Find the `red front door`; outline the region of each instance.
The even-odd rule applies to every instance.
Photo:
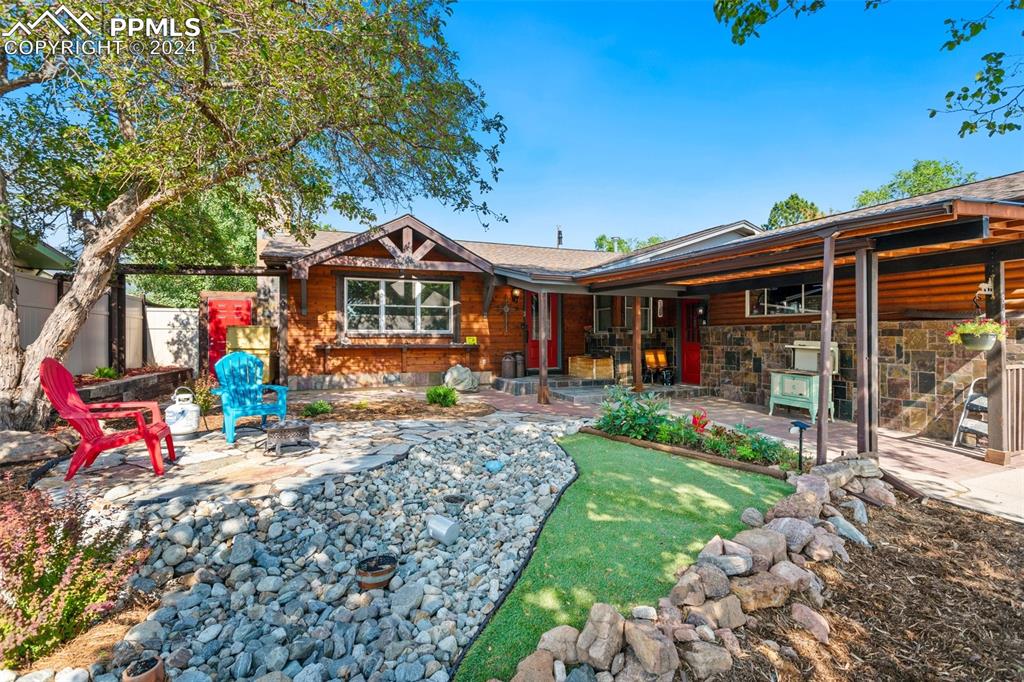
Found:
[[[537,313],[539,300],[536,294],[532,292],[527,292],[526,309],[527,336],[526,365],[528,369],[540,369],[540,351],[538,317]],[[549,318],[547,328],[547,357],[549,369],[560,367],[558,327],[560,297],[556,294],[548,294]]]
[[[700,313],[699,308],[704,304],[700,301],[683,301],[680,325],[681,343],[680,374],[682,383],[693,384],[700,384],[700,364],[701,360],[700,329]]]
[[[226,340],[227,328],[232,326],[252,325],[252,299],[219,299],[209,298],[208,303],[208,355],[209,369],[212,373],[217,361],[226,354]]]

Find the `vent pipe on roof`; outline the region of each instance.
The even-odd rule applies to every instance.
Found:
[[[561,248],[563,244],[563,233],[560,225],[556,226],[557,234],[557,245],[556,243],[557,248]]]

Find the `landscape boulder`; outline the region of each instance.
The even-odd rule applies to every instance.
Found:
[[[753,561],[751,556],[735,555],[723,555],[717,556],[705,556],[700,558],[698,563],[708,563],[715,566],[728,576],[746,575],[752,572],[753,568]]]
[[[796,492],[801,493],[807,492],[815,495],[820,502],[824,503],[829,502],[830,496],[830,489],[828,481],[822,476],[811,474],[805,474],[796,478],[795,482]]]
[[[783,561],[776,564],[770,569],[770,573],[786,581],[789,585],[792,591],[802,592],[810,586],[815,575],[809,571],[804,569],[789,561]]]
[[[815,466],[810,471],[811,474],[825,478],[828,482],[830,489],[835,489],[840,488],[847,484],[856,474],[847,461],[839,460]]]
[[[613,606],[599,602],[592,606],[586,623],[577,641],[577,653],[579,661],[589,664],[599,670],[608,670],[614,657],[622,648],[624,636],[624,619]]]
[[[682,575],[677,583],[670,592],[669,598],[672,604],[676,606],[694,606],[702,604],[705,600],[705,591],[698,573],[693,568]]]
[[[892,491],[888,489],[880,479],[872,478],[862,479],[863,485],[863,490],[862,495],[869,500],[881,506],[896,506],[897,500]]]
[[[772,564],[786,559],[787,553],[787,541],[785,535],[776,530],[764,528],[756,528],[739,532],[733,539],[734,542],[748,548],[754,557],[761,557],[768,563],[764,568],[756,567],[760,570],[767,570]]]
[[[816,519],[820,514],[823,500],[819,498],[815,492],[797,492],[783,498],[770,509],[766,518],[773,519],[788,517],[807,520]],[[802,478],[798,477],[797,482]]]
[[[790,595],[791,589],[788,581],[772,573],[759,573],[749,577],[735,578],[731,580],[731,587],[733,594],[739,598],[743,611],[749,612],[765,608],[771,608],[783,606]]]
[[[537,648],[549,651],[554,658],[568,664],[574,664],[579,660],[576,646],[580,633],[577,629],[569,625],[559,625],[541,635]]]
[[[709,600],[701,605],[688,608],[688,614],[698,616],[714,629],[721,627],[733,629],[742,626],[746,621],[746,616],[743,611],[740,600],[736,595],[731,594],[721,599]]]
[[[706,562],[699,562],[688,570],[696,573],[700,576],[701,582],[704,592],[706,598],[715,599],[721,598],[726,596],[730,593],[729,580],[725,573],[716,565]]]
[[[789,551],[794,552],[800,552],[811,538],[813,534],[814,527],[808,522],[802,519],[791,517],[782,517],[771,520],[765,527],[765,528],[779,532],[786,538],[786,544]]]
[[[658,675],[674,672],[679,667],[679,658],[673,641],[654,625],[646,622],[627,621],[625,625],[625,637],[646,672]]]
[[[553,665],[554,659],[549,651],[537,650],[519,662],[516,674],[512,677],[511,682],[554,682]]]
[[[478,390],[479,386],[479,380],[469,368],[465,367],[460,364],[456,364],[448,369],[445,373],[444,380],[444,384],[460,392],[474,392]]]
[[[718,673],[727,673],[732,667],[732,657],[727,650],[720,646],[702,641],[698,641],[689,644],[683,654],[683,659],[691,669],[698,680],[703,680]]]
[[[754,528],[762,526],[765,520],[763,514],[757,509],[752,507],[748,507],[741,513],[740,520],[746,525]]]
[[[820,643],[829,643],[830,627],[826,619],[820,614],[804,604],[798,603],[794,603],[791,610],[791,614],[794,620],[810,632]]]

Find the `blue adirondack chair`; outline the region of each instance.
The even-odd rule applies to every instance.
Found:
[[[233,352],[222,357],[215,365],[215,370],[220,386],[212,391],[221,397],[224,420],[224,433],[228,443],[235,443],[235,423],[239,418],[247,416],[260,416],[265,427],[268,415],[277,415],[280,422],[286,419],[287,399],[287,387],[262,383],[263,373],[263,362],[255,356],[244,352]],[[267,389],[275,392],[277,399],[273,402],[265,402],[264,393]]]

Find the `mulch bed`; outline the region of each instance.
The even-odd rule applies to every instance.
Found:
[[[883,510],[872,508],[868,536],[877,547],[872,551],[848,542],[852,562],[823,564],[814,569],[827,585],[825,608],[820,611],[832,627],[829,644],[823,646],[791,619],[789,608],[757,611],[759,627],[747,635],[748,656],[738,661],[729,679],[754,680],[1024,680],[1024,527],[1001,518],[934,501],[919,505],[902,499],[898,507]],[[790,661],[764,644],[764,638],[795,649],[800,661]]]

